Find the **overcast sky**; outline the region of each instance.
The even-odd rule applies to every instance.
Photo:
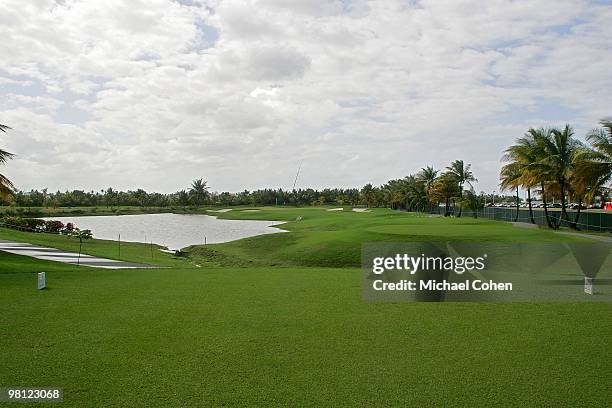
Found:
[[[171,192],[188,187],[192,179],[202,177],[218,192],[269,187],[290,188],[299,162],[303,160],[299,187],[353,187],[402,177],[430,164],[440,169],[456,158],[471,163],[481,191],[497,189],[501,151],[531,126],[572,124],[580,137],[601,118],[612,115],[612,4],[608,1],[556,0],[520,1],[487,0],[373,1],[299,0],[221,1],[119,0],[94,1],[4,0],[0,1],[0,122],[15,129],[0,136],[0,146],[18,156],[0,171],[11,178],[19,189],[99,189],[107,187]]]

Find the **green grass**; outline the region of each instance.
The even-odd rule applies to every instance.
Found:
[[[435,240],[470,240],[515,242],[572,240],[545,230],[520,229],[502,223],[469,219],[438,219],[381,210],[365,214],[328,212],[318,209],[271,209],[256,213],[229,212],[221,217],[296,220],[282,226],[293,232],[192,249],[206,264],[201,268],[171,256],[159,262],[172,268],[145,270],[103,270],[52,263],[0,252],[0,351],[0,386],[63,386],[65,406],[216,406],[220,405],[349,406],[605,406],[611,399],[612,355],[607,351],[612,335],[612,305],[605,303],[367,303],[361,300],[360,271],[352,266],[362,241]],[[2,229],[0,238],[42,239],[60,246],[60,237],[18,235]],[[48,290],[36,291],[34,271],[47,270]],[[92,242],[88,249],[111,254],[113,244]],[[135,244],[130,257],[138,257],[147,246]],[[234,266],[211,266],[235,262]]]
[[[83,241],[82,250],[83,253],[110,259],[114,259],[152,265],[183,267],[189,267],[190,263],[185,259],[175,257],[171,254],[160,252],[161,246],[138,243],[110,241],[106,240],[91,239]],[[80,244],[78,239],[67,236],[55,234],[24,232],[0,227],[0,240],[6,240],[20,242],[26,242],[31,244],[54,248],[78,253]]]
[[[292,233],[254,237],[220,245],[198,246],[189,249],[193,257],[199,262],[219,266],[311,266],[334,267],[359,267],[361,257],[361,244],[368,242],[404,242],[447,241],[498,242],[557,242],[581,239],[576,237],[561,236],[544,229],[517,228],[508,223],[481,219],[428,217],[421,214],[398,212],[385,209],[376,209],[366,213],[358,213],[350,211],[330,212],[320,208],[291,209],[281,208],[262,208],[260,212],[254,213],[250,212],[234,211],[219,214],[219,218],[238,219],[283,220],[288,222],[279,227]]]

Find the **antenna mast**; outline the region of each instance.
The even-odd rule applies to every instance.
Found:
[[[295,190],[295,188],[298,178],[301,168],[303,161],[304,160],[301,160],[299,165],[298,168],[293,185],[292,191],[293,190]]]

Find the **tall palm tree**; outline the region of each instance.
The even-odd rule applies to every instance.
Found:
[[[551,177],[548,173],[548,167],[541,165],[541,161],[547,156],[546,146],[549,142],[552,133],[551,129],[545,128],[537,128],[539,129],[530,128],[527,133],[534,140],[533,148],[534,162],[529,165],[529,169],[533,176],[535,184],[539,184],[546,222],[549,227],[556,230],[561,222],[559,218],[556,223],[551,217],[548,210],[547,197],[548,188]]]
[[[423,168],[417,173],[416,177],[417,181],[423,183],[426,191],[430,190],[438,175],[438,170],[435,170],[432,165],[427,167]]]
[[[545,153],[544,157],[538,163],[542,172],[550,177],[550,181],[556,183],[558,187],[561,203],[561,216],[559,223],[564,219],[569,222],[569,218],[566,209],[567,205],[566,200],[566,195],[568,191],[570,177],[576,162],[576,156],[580,151],[582,144],[574,138],[574,131],[568,124],[561,130],[552,128],[550,137],[542,140]]]
[[[406,186],[406,204],[408,209],[412,211],[424,211],[429,203],[428,197],[425,185],[418,180],[416,176],[411,175],[404,178]]]
[[[612,180],[612,119],[603,119],[600,123],[603,128],[593,130],[587,134],[587,141],[591,144],[592,148],[584,149],[580,155],[579,171],[593,180],[597,180],[595,187],[605,185]]]
[[[435,170],[432,165],[427,167],[423,168],[417,173],[416,177],[416,181],[422,184],[425,192],[427,196],[437,178],[438,174],[438,170]]]
[[[10,180],[4,176],[5,175],[0,174],[0,199],[6,199],[12,196],[15,190],[14,186]],[[0,165],[4,164],[14,156],[13,154],[1,149],[0,150]],[[12,129],[6,125],[0,124],[0,131],[6,133],[7,130]]]
[[[500,186],[501,190],[516,190],[516,214],[514,219],[514,223],[518,221],[519,213],[519,206],[520,202],[519,193],[519,187],[521,184],[521,179],[522,173],[521,164],[518,162],[510,162],[502,167],[500,175]]]
[[[537,141],[538,137],[544,137],[547,131],[544,129],[531,129],[528,130],[524,136],[516,140],[515,144],[505,150],[502,160],[508,162],[515,162],[520,168],[520,185],[526,189],[530,220],[532,224],[536,223],[534,217],[532,202],[531,192],[534,187],[538,185],[539,181],[539,177],[533,166],[539,161],[542,154],[542,149],[540,149]]]
[[[600,122],[603,128],[593,130],[587,134],[587,140],[591,146],[583,146],[575,156],[574,170],[571,175],[571,194],[578,203],[578,208],[574,219],[570,224],[572,228],[578,229],[578,223],[580,215],[581,205],[583,201],[592,202],[594,196],[602,190],[612,179],[612,119],[602,119]]]
[[[447,172],[438,177],[432,186],[428,194],[431,202],[438,203],[445,202],[445,212],[444,216],[447,217],[451,215],[450,208],[450,201],[453,197],[457,197],[459,194],[459,186],[455,177]]]
[[[360,196],[362,200],[366,204],[368,208],[372,205],[375,199],[375,194],[373,185],[369,183],[362,188],[360,192]]]
[[[473,188],[472,183],[477,181],[470,169],[472,164],[465,165],[463,160],[455,160],[451,165],[447,167],[447,173],[455,179],[458,184],[459,188],[459,198],[461,201],[463,190],[464,184],[466,184]],[[458,217],[461,217],[462,210],[461,205],[459,209]]]
[[[189,191],[190,194],[193,198],[195,204],[199,206],[203,204],[208,196],[208,191],[209,187],[207,186],[207,182],[201,178],[193,181],[191,187]]]
[[[386,202],[389,204],[392,209],[400,209],[405,208],[407,196],[407,189],[406,182],[402,179],[397,179],[395,180],[389,180],[382,188],[382,192]]]

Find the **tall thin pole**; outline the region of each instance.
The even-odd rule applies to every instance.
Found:
[[[304,161],[300,161],[296,175],[294,181],[292,190],[295,190],[295,188],[298,178],[301,169],[302,163]]]
[[[118,257],[120,260],[121,254],[121,237],[119,232],[118,239]]]
[[[80,260],[82,248],[82,237],[79,237],[80,242],[79,251],[77,262],[77,265],[80,265]]]

